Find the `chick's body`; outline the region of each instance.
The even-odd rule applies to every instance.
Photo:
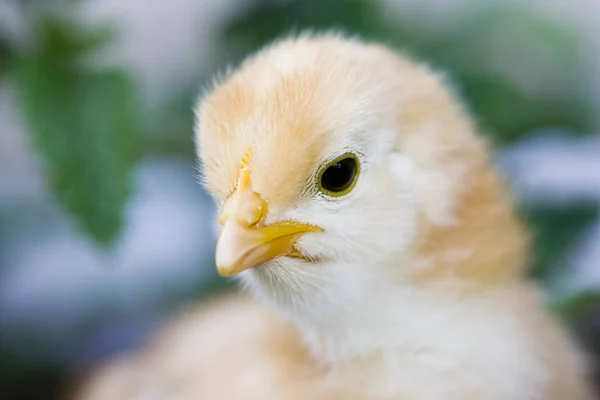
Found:
[[[527,280],[528,236],[513,211],[513,204],[489,159],[487,146],[463,108],[437,74],[384,47],[334,35],[304,36],[277,42],[243,63],[204,97],[198,110],[198,143],[205,184],[221,206],[223,230],[217,250],[217,264],[222,274],[237,274],[258,300],[232,298],[187,316],[139,356],[96,376],[81,399],[103,399],[102,390],[116,390],[108,397],[119,398],[122,390],[136,393],[166,390],[161,398],[260,399],[445,399],[577,400],[589,398],[585,363],[564,329],[549,314],[535,285]],[[356,176],[347,192],[334,193],[323,188],[322,171],[340,158],[350,157],[357,163]]]

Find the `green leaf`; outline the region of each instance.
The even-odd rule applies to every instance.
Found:
[[[121,71],[89,71],[65,68],[41,57],[20,61],[17,81],[22,113],[34,143],[42,158],[50,185],[61,205],[76,217],[84,229],[102,244],[110,244],[116,237],[122,225],[124,207],[131,189],[130,177],[134,163],[137,146],[136,105],[133,85],[128,75]]]
[[[460,83],[463,96],[479,121],[482,129],[490,133],[494,138],[495,143],[502,145],[516,142],[529,134],[535,129],[550,127],[568,127],[575,132],[585,133],[590,127],[589,120],[585,115],[585,105],[573,101],[569,104],[565,104],[568,99],[542,98],[533,98],[516,86],[499,76],[483,74],[460,74],[456,76]]]
[[[84,28],[71,19],[61,15],[53,14],[42,14],[36,26],[37,45],[36,53],[56,63],[70,64],[81,61],[84,57],[108,43],[114,37],[114,30],[112,25],[108,24],[97,26]]]
[[[234,48],[239,47],[239,53],[232,57],[239,58],[250,51],[252,51],[277,37],[296,31],[308,29],[344,29],[351,33],[356,33],[368,38],[384,40],[389,37],[390,32],[385,24],[381,23],[380,9],[370,1],[360,0],[343,1],[331,0],[298,0],[278,1],[263,0],[254,3],[252,7],[247,8],[245,13],[241,14],[225,25],[223,34],[229,46]]]
[[[600,290],[585,290],[566,298],[554,302],[551,306],[555,313],[568,323],[573,323],[585,317],[588,313],[596,308],[600,302]]]
[[[598,206],[594,204],[576,204],[560,207],[544,206],[522,210],[532,229],[534,234],[533,248],[534,246],[535,261],[531,276],[543,280],[553,275],[556,268],[564,270],[568,265],[567,257],[574,245],[578,243],[581,236],[597,219],[599,214]]]
[[[4,77],[4,76],[8,71],[12,62],[14,57],[13,50],[7,38],[3,35],[0,30],[0,79]]]

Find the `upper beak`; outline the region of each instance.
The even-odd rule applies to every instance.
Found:
[[[266,261],[273,259],[279,256],[288,256],[301,257],[300,253],[293,246],[300,236],[309,232],[321,231],[320,227],[293,221],[285,221],[268,225],[264,224],[268,211],[267,203],[255,192],[248,188],[239,187],[228,199],[223,206],[219,221],[223,228],[218,240],[216,250],[216,262],[218,273],[222,276],[232,276]]]

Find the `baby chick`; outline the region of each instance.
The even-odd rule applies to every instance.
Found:
[[[81,399],[152,398],[195,399],[454,399],[571,400],[588,399],[587,368],[578,348],[546,309],[538,287],[527,278],[528,234],[515,214],[513,203],[490,159],[488,146],[459,100],[447,88],[442,76],[381,45],[333,34],[303,35],[278,41],[254,55],[220,81],[201,100],[197,110],[197,149],[202,162],[204,183],[220,207],[221,231],[216,250],[216,265],[221,276],[237,276],[259,302],[241,297],[224,298],[190,313],[167,330],[142,354],[106,369],[81,391]]]

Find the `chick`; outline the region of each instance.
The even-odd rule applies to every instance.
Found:
[[[153,345],[120,366],[111,366],[93,379],[80,399],[153,398],[193,399],[447,399],[576,400],[590,398],[585,358],[566,332],[545,308],[543,294],[527,277],[529,235],[515,213],[512,200],[490,160],[489,147],[458,98],[450,92],[441,75],[384,46],[334,34],[305,34],[275,42],[248,59],[203,96],[197,109],[197,147],[203,170],[203,181],[219,205],[221,230],[216,250],[216,265],[221,276],[236,276],[256,299],[235,296],[202,306],[165,331]]]

